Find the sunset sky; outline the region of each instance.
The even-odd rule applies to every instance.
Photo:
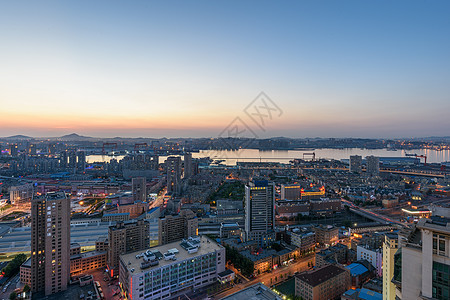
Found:
[[[203,137],[216,137],[237,115],[245,119],[244,108],[263,90],[283,111],[282,115],[268,122],[265,131],[255,128],[259,136],[322,137],[412,137],[450,135],[450,1],[338,1],[9,1],[1,1],[0,7],[0,137],[21,134],[42,137],[73,133],[101,137]]]

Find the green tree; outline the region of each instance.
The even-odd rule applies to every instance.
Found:
[[[9,297],[10,300],[14,300],[17,299],[17,293],[16,292],[12,292]]]

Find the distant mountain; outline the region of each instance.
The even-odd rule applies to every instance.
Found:
[[[30,140],[35,138],[23,135],[13,135],[15,136],[6,137],[2,139],[11,140]]]
[[[66,135],[56,138],[57,140],[68,141],[86,141],[94,139],[95,138],[84,136],[82,136],[78,134],[74,133]]]

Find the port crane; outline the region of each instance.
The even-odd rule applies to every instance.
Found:
[[[419,158],[424,158],[424,166],[428,165],[427,164],[427,157],[426,155],[410,154],[406,153],[405,156],[418,158],[421,159]]]
[[[138,153],[136,152],[138,152],[140,148],[144,148],[146,152],[148,149],[148,144],[146,143],[135,143],[134,148],[134,152]]]
[[[103,143],[102,148],[102,155],[103,155],[107,154],[105,152],[105,146],[113,146],[112,148],[116,150],[117,150],[117,143],[113,142],[105,142],[107,143]]]
[[[303,153],[303,160],[305,160],[305,156],[310,156],[312,159],[312,161],[315,161],[315,152],[311,152],[313,153]]]

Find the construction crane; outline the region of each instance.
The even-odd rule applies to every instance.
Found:
[[[105,146],[113,146],[113,149],[117,150],[117,143],[113,142],[105,142],[107,143],[103,143],[102,150],[102,155],[105,155]]]
[[[311,152],[313,153],[303,153],[303,161],[305,158],[305,156],[311,156],[312,157],[312,161],[315,161],[315,152]]]
[[[406,153],[405,156],[418,158],[421,159],[419,158],[424,158],[424,166],[428,165],[427,164],[427,157],[426,155],[410,154]]]
[[[136,143],[134,146],[134,152],[138,152],[139,150],[139,148],[144,147],[145,147],[145,150],[148,150],[148,144],[146,143]]]

